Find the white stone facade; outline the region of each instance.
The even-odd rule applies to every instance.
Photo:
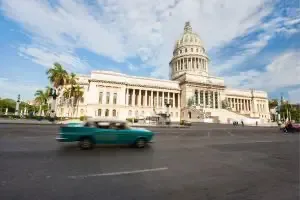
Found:
[[[167,109],[164,102],[170,102],[169,112],[171,121],[177,122],[183,119],[193,121],[214,121],[224,123],[230,123],[234,120],[242,120],[247,123],[260,123],[269,121],[270,117],[267,93],[262,91],[233,89],[226,88],[223,78],[210,76],[208,72],[208,66],[209,60],[202,42],[198,35],[192,32],[191,25],[187,22],[184,28],[184,32],[182,36],[176,43],[173,53],[173,57],[169,63],[170,69],[170,80],[164,80],[151,78],[131,76],[124,74],[108,71],[92,71],[90,75],[79,76],[78,83],[84,87],[84,97],[75,108],[68,107],[60,96],[57,107],[57,115],[60,116],[78,117],[83,116],[96,117],[114,117],[122,119],[131,118],[142,118],[148,116],[152,116],[158,113],[166,113]]]

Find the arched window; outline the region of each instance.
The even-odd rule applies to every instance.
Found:
[[[98,109],[98,116],[101,116],[102,110],[100,109]]]
[[[141,116],[144,116],[144,111],[142,111]]]
[[[132,111],[130,109],[128,112],[128,116],[132,116]]]
[[[116,118],[116,110],[114,109],[112,114],[114,118],[115,116]]]
[[[190,120],[191,118],[191,112],[189,110],[188,114]]]
[[[185,48],[185,52],[187,52],[187,48]]]
[[[170,116],[173,117],[173,112],[172,113],[171,111]]]
[[[193,52],[193,48],[191,48],[191,52]]]
[[[176,117],[178,117],[178,112],[176,112]]]
[[[109,116],[109,110],[107,108],[105,111],[105,115],[106,117]]]
[[[138,117],[138,110],[136,110],[135,113],[135,117]]]

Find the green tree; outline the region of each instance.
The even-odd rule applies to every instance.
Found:
[[[276,108],[274,107],[278,106],[278,100],[276,99],[270,99],[269,102],[269,109]]]
[[[49,79],[51,84],[57,89],[61,87],[62,87],[68,83],[69,76],[67,71],[63,68],[63,66],[58,63],[54,63],[54,66],[48,70],[47,70],[46,74],[48,75],[48,79]]]

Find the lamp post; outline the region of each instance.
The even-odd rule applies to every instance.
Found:
[[[170,119],[169,108],[171,104],[168,102],[167,101],[167,100],[164,102],[167,109],[167,120],[168,118],[167,123],[170,124]]]
[[[20,97],[20,94],[18,94],[16,105],[15,114],[16,115],[20,114],[19,113]]]
[[[50,116],[53,121],[56,116],[56,111],[55,113],[56,105],[56,99],[58,95],[56,92],[56,90],[52,88],[50,88],[49,95],[49,97],[52,97],[51,106]]]

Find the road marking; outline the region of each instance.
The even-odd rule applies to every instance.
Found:
[[[255,141],[253,142],[260,143],[270,143],[274,141]]]
[[[234,136],[235,135],[230,132],[228,130],[227,132],[230,136]]]
[[[127,171],[117,172],[106,173],[94,174],[81,175],[75,176],[68,176],[68,178],[74,179],[83,178],[94,177],[109,176],[126,175],[131,174],[135,174],[142,173],[151,172],[167,170],[169,169],[167,167],[163,167],[161,168],[146,169],[140,170]]]

